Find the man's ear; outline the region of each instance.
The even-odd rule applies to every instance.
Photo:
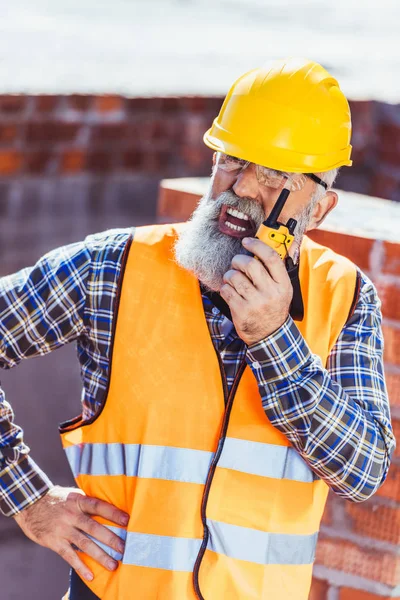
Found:
[[[217,165],[216,164],[217,154],[215,151],[213,154],[213,160],[212,158],[213,166]]]
[[[336,192],[332,191],[328,191],[326,195],[318,202],[313,211],[307,231],[318,228],[322,223],[328,214],[334,209],[337,204],[338,200],[338,196]]]

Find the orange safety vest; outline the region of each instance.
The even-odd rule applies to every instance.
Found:
[[[262,407],[256,379],[244,361],[228,394],[222,362],[213,346],[204,314],[198,279],[174,262],[172,246],[179,226],[163,225],[136,229],[133,242],[127,253],[113,343],[109,385],[102,411],[87,423],[78,418],[61,427],[62,441],[78,486],[87,494],[105,500],[132,515],[126,529],[99,519],[127,542],[123,557],[108,549],[109,554],[122,561],[115,572],[109,572],[85,555],[84,560],[96,577],[87,586],[103,600],[223,600],[304,600],[308,597],[319,525],[329,488],[312,471],[283,434],[270,424]],[[297,324],[312,351],[325,362],[349,315],[355,294],[356,270],[350,261],[305,238],[301,248],[300,273],[305,311],[304,321]]]

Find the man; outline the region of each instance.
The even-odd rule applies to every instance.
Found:
[[[42,354],[77,339],[83,379],[82,415],[61,426],[62,441],[79,489],[64,489],[53,485],[30,458],[4,397],[2,409],[2,470],[1,509],[13,516],[29,538],[59,553],[72,567],[69,599],[236,599],[305,600],[308,596],[318,528],[329,488],[353,502],[368,499],[386,478],[394,443],[383,373],[380,304],[372,283],[350,261],[310,241],[303,233],[318,226],[338,201],[331,188],[339,167],[351,164],[349,107],[335,79],[315,62],[288,60],[246,74],[234,84],[204,142],[216,151],[210,187],[188,224],[106,232],[49,254],[31,269],[3,279],[1,293],[2,367],[11,367],[27,356]],[[289,253],[282,261],[276,250],[254,236],[285,190],[288,197],[279,217],[284,232],[297,222],[293,244],[282,234]]]

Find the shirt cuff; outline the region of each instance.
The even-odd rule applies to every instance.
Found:
[[[262,383],[270,383],[293,377],[308,362],[312,360],[312,354],[304,338],[298,329],[290,315],[283,325],[276,331],[262,340],[248,347],[246,355],[247,362],[257,379]]]
[[[33,460],[29,456],[25,456],[17,463],[13,463],[0,473],[0,510],[6,516],[14,516],[44,496],[53,486],[52,482]]]

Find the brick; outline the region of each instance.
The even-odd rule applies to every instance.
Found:
[[[21,153],[13,150],[0,151],[0,175],[11,175],[17,173],[20,169],[22,162],[22,158]]]
[[[373,239],[349,235],[335,232],[317,229],[309,232],[309,237],[318,243],[327,246],[336,252],[350,259],[363,270],[369,270],[369,257],[374,243]]]
[[[159,141],[168,139],[170,130],[169,123],[170,121],[164,118],[158,118],[160,119],[155,119],[148,123],[147,131],[142,130],[142,134],[145,133],[150,141],[159,142]]]
[[[182,99],[182,108],[190,112],[199,113],[204,113],[208,108],[208,98],[204,96],[188,96],[183,98]]]
[[[95,172],[108,172],[112,170],[113,164],[113,155],[112,153],[97,151],[93,151],[88,153],[87,158],[87,170]]]
[[[184,103],[181,97],[177,96],[170,96],[168,97],[160,97],[161,104],[160,109],[162,112],[176,112],[182,109]]]
[[[379,142],[378,147],[378,157],[380,161],[385,162],[393,166],[400,166],[400,126],[393,123],[388,123],[382,122],[378,129]]]
[[[397,446],[395,450],[394,456],[400,458],[400,420],[392,418],[392,424],[394,435],[397,441]]]
[[[212,121],[219,113],[222,106],[224,100],[224,96],[214,96],[208,98],[208,108],[210,112],[212,119],[211,117],[210,126],[211,126]]]
[[[159,111],[161,107],[161,99],[158,97],[136,97],[132,98],[127,98],[125,102],[127,111],[134,114],[137,113]]]
[[[56,95],[40,95],[35,98],[35,111],[39,113],[50,113],[55,111],[57,107],[60,100],[60,96]]]
[[[382,272],[387,274],[400,275],[400,244],[386,241],[383,242],[384,258],[384,262]]]
[[[171,155],[170,151],[158,151],[154,151],[145,153],[144,156],[144,169],[149,172],[151,172],[163,176],[165,175],[165,171],[169,164]]]
[[[172,145],[172,150],[175,155],[177,146],[179,147],[184,139],[184,129],[182,121],[179,117],[177,119],[175,115],[163,118],[163,124],[165,128],[166,132],[166,138],[168,139],[168,143]],[[202,139],[200,144],[203,144]]]
[[[400,304],[399,300],[400,296],[400,285],[390,282],[389,284],[381,279],[375,281],[378,294],[382,302],[382,310],[383,316],[389,319],[398,320],[400,321]]]
[[[33,174],[41,174],[46,172],[50,169],[52,160],[54,160],[54,154],[49,151],[40,150],[38,151],[32,151],[25,154],[25,168],[26,172]]]
[[[135,171],[143,169],[144,161],[144,156],[142,152],[135,148],[133,148],[124,152],[122,158],[122,167],[126,169]]]
[[[115,95],[106,95],[102,96],[96,96],[94,99],[94,109],[99,112],[105,113],[112,112],[118,112],[124,110],[124,100],[121,96]]]
[[[143,118],[136,122],[129,122],[125,124],[124,133],[124,138],[129,142],[130,146],[135,145],[136,148],[143,146],[143,143],[150,142],[151,138],[151,132],[153,125],[153,121]]]
[[[168,146],[171,146],[171,153],[176,153],[175,143],[177,139],[177,127],[176,120],[174,116],[161,117],[153,115],[146,116],[135,122],[128,122],[124,128],[124,138],[129,141],[131,145],[135,144],[137,148],[148,149],[164,149]],[[179,130],[182,131],[182,125]]]
[[[310,591],[309,600],[327,600],[328,586],[327,582],[313,578],[311,587]]]
[[[23,111],[26,105],[27,100],[28,96],[22,95],[0,95],[0,113],[10,114],[19,113]]]
[[[75,123],[45,121],[43,122],[32,122],[28,124],[26,134],[28,142],[35,143],[45,143],[68,142],[75,141],[76,138],[80,129],[80,125]]]
[[[84,112],[89,110],[91,108],[93,101],[93,96],[89,95],[73,94],[67,97],[68,107],[76,111]]]
[[[102,143],[106,143],[118,141],[125,139],[126,133],[126,123],[103,123],[92,127],[91,133],[91,139],[93,144]]]
[[[0,124],[0,143],[4,144],[2,143],[8,144],[14,141],[17,135],[18,128],[17,124],[13,123],[15,124]]]
[[[183,160],[185,165],[190,169],[196,172],[196,175],[205,175],[210,173],[212,165],[212,151],[205,146],[195,145],[192,146],[184,145],[180,153],[180,155]]]
[[[388,372],[387,370],[385,376],[390,404],[392,407],[396,406],[400,406],[400,374]]]
[[[74,173],[81,172],[85,168],[86,160],[86,155],[84,151],[78,150],[70,150],[63,153],[61,160],[61,171],[64,173]]]
[[[400,354],[399,350],[400,346],[400,327],[398,328],[389,325],[384,323],[382,328],[384,339],[384,358],[385,362],[391,364],[396,365],[400,365]]]
[[[366,162],[371,154],[376,144],[377,135],[376,118],[376,104],[372,101],[358,101],[350,102],[350,106],[352,117],[352,144],[353,148],[352,157],[355,165],[361,164]]]
[[[371,182],[371,178],[373,173],[371,166],[366,167],[363,163],[359,165],[351,168],[352,169],[341,170],[338,180],[335,186],[339,189],[356,192],[363,194],[368,194]]]
[[[376,493],[379,496],[395,501],[400,502],[400,465],[392,462],[390,467],[385,481]],[[400,517],[398,515],[397,519],[400,521]],[[397,444],[399,446],[400,439]]]
[[[370,184],[367,191],[368,195],[376,196],[385,199],[393,200],[395,197],[400,185],[399,181],[395,177],[378,172],[378,173],[373,174]]]
[[[358,590],[351,588],[346,587],[340,589],[339,600],[390,600],[390,596],[383,596],[376,594],[367,592],[362,590]]]
[[[373,500],[367,503],[346,503],[345,510],[347,516],[351,518],[352,524],[352,531],[357,534],[384,541],[394,544],[400,544],[400,506],[398,509],[375,503]]]
[[[323,512],[321,524],[331,526],[333,522],[332,502],[331,502],[328,497],[328,500],[325,506],[324,512]]]
[[[188,146],[193,145],[197,150],[202,151],[204,160],[203,141],[203,136],[207,129],[208,123],[205,122],[205,119],[198,115],[187,115],[185,118],[182,129],[183,131],[183,138]]]
[[[11,196],[12,183],[4,180],[0,180],[0,218],[3,219],[8,217],[9,204]]]
[[[317,545],[316,559],[317,563],[331,569],[338,570],[353,575],[366,578],[370,580],[377,581],[390,586],[396,586],[400,578],[400,556],[379,550],[374,550],[362,548],[351,542],[319,535],[321,536]]]

